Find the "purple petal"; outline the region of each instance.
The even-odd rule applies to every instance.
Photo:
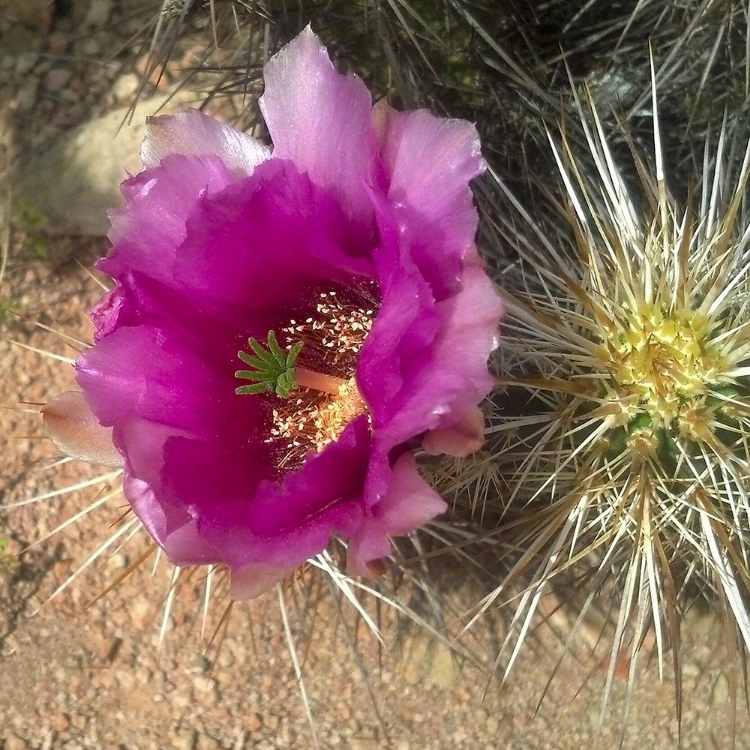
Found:
[[[311,286],[324,280],[350,284],[352,275],[372,276],[372,263],[368,257],[361,257],[369,248],[356,242],[350,231],[350,226],[330,192],[314,185],[290,163],[273,159],[259,167],[253,176],[224,191],[221,195],[201,202],[188,222],[189,235],[176,257],[175,278],[205,307],[237,312],[237,308],[294,308],[309,298]]]
[[[219,476],[217,491],[210,497],[201,498],[191,489],[189,480],[180,484],[179,489],[185,503],[195,502],[200,514],[199,530],[222,551],[222,559],[235,569],[251,562],[278,568],[295,567],[324,549],[333,533],[340,533],[346,538],[359,527],[362,516],[362,493],[369,452],[369,429],[365,419],[359,419],[349,425],[338,441],[330,444],[321,454],[311,457],[301,469],[285,477],[280,484],[263,482],[255,494],[246,496],[245,502],[234,500],[226,491],[232,483],[237,491],[241,482]]]
[[[487,368],[487,360],[497,344],[498,324],[505,310],[495,288],[480,265],[464,269],[461,290],[454,296],[435,305],[439,332],[429,349],[414,364],[404,385],[398,410],[379,434],[385,449],[402,442],[417,433],[454,425],[466,415],[468,411],[488,395],[494,386],[494,380]]]
[[[159,444],[154,427],[134,421],[126,428],[130,446],[143,444],[144,449],[129,457],[136,473],[143,472],[148,481],[130,480],[128,496],[141,520],[177,564],[192,564],[198,553],[204,562],[224,562],[234,570],[255,564],[282,570],[292,569],[321,551],[335,531],[347,537],[359,527],[362,515],[362,493],[368,458],[369,430],[363,417],[348,427],[341,439],[278,484],[266,481],[258,488],[258,482],[268,473],[270,461],[258,459],[254,445],[235,446],[233,452],[212,442],[202,442],[184,437],[171,437]],[[154,454],[163,456],[163,462],[154,460]]]
[[[234,180],[218,156],[186,156],[172,155],[165,158],[158,167],[147,170],[125,181],[121,188],[126,204],[125,208],[111,213],[112,227],[108,237],[114,246],[105,260],[99,262],[98,268],[116,279],[126,271],[138,271],[168,284],[173,284],[173,264],[176,251],[186,236],[185,222],[199,201],[222,190]]]
[[[479,407],[472,407],[461,419],[449,427],[437,428],[427,432],[423,438],[422,444],[426,453],[430,455],[438,455],[443,454],[458,457],[467,457],[481,448],[485,441],[484,431],[485,423],[483,412]]]
[[[165,115],[148,118],[144,140],[141,149],[141,160],[145,168],[156,167],[167,155],[174,154],[203,156],[208,155],[218,156],[230,171],[237,176],[246,176],[251,174],[258,165],[270,157],[270,149],[249,135],[206,115],[197,109],[191,108],[173,115]]]
[[[167,498],[182,503],[203,519],[217,513],[222,513],[235,519],[245,535],[249,537],[253,532],[247,519],[261,481],[278,476],[268,451],[247,441],[241,441],[236,431],[229,435],[219,436],[212,440],[203,440],[185,436],[174,436],[163,447],[164,467],[158,482],[162,494]],[[250,546],[248,538],[245,545]]]
[[[143,152],[146,171],[123,184],[126,208],[113,216],[113,251],[101,265],[118,283],[93,312],[97,345],[78,359],[77,376],[100,428],[111,426],[112,441],[125,459],[125,493],[147,529],[176,564],[224,563],[230,568],[232,596],[255,597],[326,546],[334,533],[349,541],[350,569],[367,575],[390,550],[390,536],[410,533],[446,508],[418,474],[411,451],[423,437],[425,448],[463,455],[482,438],[478,404],[493,385],[486,368],[503,308],[479,261],[473,242],[477,219],[467,182],[483,169],[475,129],[465,122],[439,120],[424,112],[396,113],[384,106],[372,112],[370,95],[357,77],[338,75],[318,38],[308,28],[268,63],[262,106],[274,144],[274,156],[252,139],[195,111],[152,119]],[[236,396],[237,352],[251,335],[261,339],[311,310],[324,291],[355,296],[374,279],[379,285],[372,307],[380,310],[359,356],[355,375],[370,414],[353,420],[338,438],[295,470],[286,465],[282,446],[270,439],[275,395]],[[329,363],[313,342],[309,347],[325,367]]]
[[[168,330],[144,325],[118,329],[80,356],[76,364],[77,379],[94,413],[103,425],[110,426],[134,417],[182,430],[201,438],[221,434],[224,424],[236,428],[242,419],[247,431],[259,421],[247,403],[235,395],[234,362],[210,363],[202,359],[199,353]]]
[[[362,498],[369,455],[370,438],[367,418],[362,416],[349,424],[339,439],[328,445],[322,453],[311,455],[301,469],[287,476],[281,484],[265,483],[254,499],[248,517],[251,527],[255,533],[262,536],[275,534],[299,525],[301,521],[311,518],[318,514],[336,499]]]
[[[359,222],[368,222],[373,211],[365,187],[375,182],[376,146],[371,120],[372,99],[364,83],[354,75],[345,76],[336,72],[324,46],[309,26],[271,59],[264,68],[265,91],[260,100],[260,105],[273,142],[275,158],[289,159],[317,185],[331,189],[349,215]]]
[[[348,570],[354,574],[369,575],[368,563],[391,554],[390,536],[404,535],[418,528],[447,510],[447,505],[439,496],[422,478],[417,470],[412,453],[405,453],[393,465],[388,484],[388,490],[378,504],[369,509],[361,527],[350,539],[347,558]]]
[[[479,137],[474,126],[466,121],[438,118],[424,110],[397,112],[390,110],[386,115],[382,147],[382,155],[390,180],[388,202],[394,207],[403,238],[421,272],[433,287],[437,299],[441,299],[454,290],[461,277],[464,256],[472,249],[478,221],[468,182],[485,170],[485,164],[481,155]]]
[[[384,201],[375,199],[380,230],[381,245],[373,252],[382,297],[380,309],[372,329],[363,346],[357,371],[357,382],[372,412],[373,426],[377,429],[386,424],[398,410],[398,400],[404,396],[404,386],[413,357],[427,350],[437,332],[437,321],[434,312],[435,301],[431,290],[408,253],[401,246],[400,235],[393,213]]]
[[[157,499],[154,493],[147,484],[126,474],[124,482],[124,492],[134,511],[150,534],[163,548],[171,562],[177,565],[194,565],[209,564],[217,560],[217,550],[197,532],[196,523],[184,509],[167,504],[161,499]]]
[[[229,596],[235,600],[247,600],[256,598],[272,589],[275,585],[291,574],[295,568],[275,568],[253,564],[250,564],[240,569],[234,569],[230,571],[230,581]]]

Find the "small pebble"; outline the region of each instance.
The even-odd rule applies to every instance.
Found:
[[[19,110],[24,111],[30,111],[36,103],[39,80],[34,77],[29,77],[24,82],[18,91],[16,98],[16,102]]]
[[[114,5],[113,0],[91,0],[84,24],[91,27],[100,28],[107,24]]]
[[[55,93],[61,91],[68,83],[72,76],[72,71],[66,68],[56,67],[49,71],[45,78],[45,86],[48,91]]]
[[[70,721],[67,715],[63,714],[60,714],[54,718],[54,727],[57,732],[63,732],[67,730],[70,725]]]
[[[102,47],[98,38],[93,36],[82,41],[80,47],[80,51],[83,56],[93,58],[98,58],[101,53]]]
[[[23,76],[29,73],[34,68],[40,56],[35,52],[26,52],[21,54],[16,58],[15,69],[16,74]]]
[[[209,735],[201,734],[198,738],[197,742],[195,746],[197,750],[221,750],[221,746],[214,738]]]
[[[138,90],[140,83],[138,76],[134,73],[129,73],[123,75],[118,78],[112,87],[112,93],[114,97],[118,102],[122,102],[130,100],[135,95]]]

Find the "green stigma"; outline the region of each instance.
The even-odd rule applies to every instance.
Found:
[[[275,392],[280,398],[288,398],[291,392],[299,388],[296,377],[296,361],[304,345],[302,341],[295,344],[286,352],[279,346],[275,333],[270,331],[267,338],[267,348],[256,339],[250,336],[248,343],[255,356],[241,350],[237,353],[241,360],[254,369],[235,371],[236,378],[257,381],[252,384],[240,386],[235,391],[239,395]]]

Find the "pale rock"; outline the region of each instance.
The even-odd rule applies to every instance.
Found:
[[[72,72],[70,69],[55,67],[50,70],[45,77],[45,86],[47,90],[53,93],[60,92],[70,81],[72,77]]]
[[[66,113],[67,114],[74,109],[78,109],[81,104],[79,95],[71,88],[65,88],[59,92],[58,99],[71,106]]]
[[[217,658],[217,665],[222,669],[229,669],[234,665],[236,660],[235,657],[229,650],[225,645],[220,651]]]
[[[434,638],[420,634],[416,634],[407,646],[403,666],[403,673],[406,680],[413,685],[430,685],[441,688],[446,688],[455,684],[460,676],[460,671],[456,662],[456,656],[449,647]]]
[[[198,735],[196,746],[196,750],[221,750],[221,746],[217,740],[209,735],[205,734]]]
[[[132,100],[136,94],[140,85],[139,77],[134,73],[129,73],[121,76],[115,81],[111,89],[112,94],[115,100],[119,102],[128,102]]]
[[[70,130],[46,151],[34,154],[18,168],[16,187],[23,207],[33,209],[35,214],[43,217],[43,230],[50,234],[104,236],[109,229],[108,210],[122,205],[119,186],[129,173],[134,174],[141,170],[140,147],[147,117],[157,112],[164,113],[184,108],[191,97],[187,92],[171,99],[167,105],[167,96],[156,97],[141,102],[135,109],[132,120],[128,119],[129,106],[121,107],[104,116]],[[21,107],[21,91],[16,99]]]
[[[153,606],[144,596],[136,599],[130,608],[130,616],[132,624],[137,632],[142,632],[147,628],[153,628],[156,622],[157,614]]]
[[[193,684],[197,692],[208,696],[214,701],[218,699],[218,684],[216,680],[210,677],[199,675],[193,677]]]
[[[14,66],[16,74],[23,76],[29,73],[36,64],[39,58],[39,54],[35,52],[24,52],[15,59],[15,64]]]
[[[80,48],[80,51],[83,56],[90,58],[98,59],[100,57],[102,48],[100,41],[96,36],[91,36],[82,41]]]
[[[91,0],[87,14],[84,21],[85,25],[95,28],[101,28],[105,26],[109,20],[114,4],[114,0]]]
[[[500,724],[498,719],[493,716],[489,716],[486,721],[486,732],[489,737],[494,737],[498,732],[500,728]]]
[[[197,736],[193,729],[185,729],[177,736],[172,739],[172,746],[177,750],[194,750],[196,746]]]
[[[30,111],[36,103],[39,79],[35,77],[28,77],[20,87],[16,95],[16,102],[19,110],[24,111]]]

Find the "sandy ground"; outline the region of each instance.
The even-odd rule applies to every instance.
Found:
[[[75,344],[32,325],[36,321],[87,341],[91,331],[85,313],[102,291],[78,264],[60,259],[73,256],[85,265],[108,249],[105,241],[65,237],[43,241],[44,260],[36,259],[37,238],[25,230],[12,233],[10,264],[0,290],[0,301],[11,300],[23,319],[5,316],[0,351],[3,384],[0,415],[0,537],[9,537],[11,558],[0,558],[0,746],[8,750],[28,748],[171,748],[189,750],[314,747],[313,733],[322,748],[513,748],[520,750],[603,748],[672,748],[678,745],[673,686],[660,680],[656,664],[643,665],[629,707],[627,669],[615,681],[609,713],[599,730],[604,669],[585,655],[585,644],[564,661],[547,687],[562,648],[557,634],[543,624],[528,644],[507,684],[489,678],[489,668],[504,633],[502,619],[484,619],[456,645],[477,658],[461,658],[374,596],[361,593],[361,605],[382,628],[382,644],[341,593],[334,595],[325,576],[310,570],[283,594],[272,593],[249,605],[235,605],[228,616],[219,578],[214,579],[204,624],[205,572],[183,575],[174,587],[170,567],[150,556],[129,572],[151,549],[143,534],[131,534],[116,479],[101,481],[102,470],[73,463],[55,464],[56,450],[43,436],[34,405],[73,385],[70,365],[11,344],[8,338],[67,357],[75,356]],[[115,64],[93,65],[113,41],[104,33],[80,39],[71,25],[58,24],[51,39],[29,23],[22,27],[0,24],[0,146],[7,163],[49,146],[60,133],[125,101],[137,83],[137,54]],[[736,725],[736,748],[750,747],[745,708],[734,717],[730,701],[735,666],[724,650],[720,624],[708,615],[689,618],[685,631],[683,748],[730,749]],[[457,615],[475,604],[482,592],[470,585],[452,592],[446,632],[458,632]],[[6,506],[91,480],[90,486],[14,509]],[[288,641],[292,640],[309,704],[309,719]],[[414,588],[407,575],[399,590],[404,601],[415,602]],[[95,508],[48,538],[49,533],[94,504]],[[572,620],[563,611],[551,623],[559,630]],[[116,540],[88,566],[87,561],[111,537]],[[49,602],[50,594],[67,581],[66,588]]]

